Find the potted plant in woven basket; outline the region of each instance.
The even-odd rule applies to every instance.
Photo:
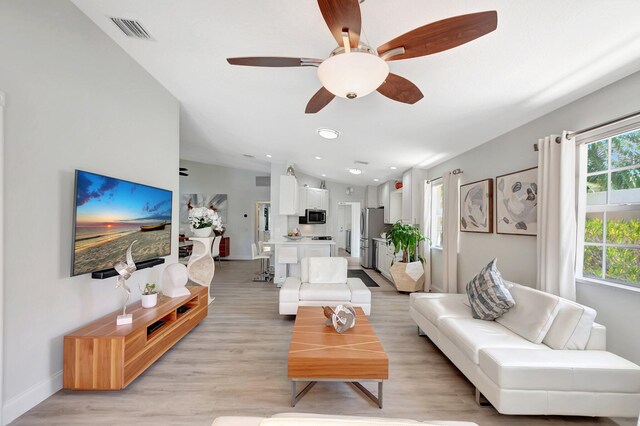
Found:
[[[420,242],[425,241],[425,237],[417,226],[402,223],[398,220],[387,233],[386,238],[388,246],[393,245],[394,249],[394,253],[402,253],[402,261],[394,261],[390,269],[390,273],[398,291],[407,292],[414,292],[422,290],[425,282],[424,266],[423,265],[424,259],[418,255],[418,246]]]

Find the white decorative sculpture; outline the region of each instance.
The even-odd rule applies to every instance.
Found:
[[[132,322],[132,314],[126,314],[127,303],[130,297],[131,292],[130,288],[126,285],[126,281],[137,269],[132,257],[132,246],[138,240],[134,240],[129,246],[126,253],[126,257],[127,263],[120,261],[113,266],[118,273],[117,283],[116,288],[121,288],[125,290],[127,294],[124,304],[122,314],[117,317],[116,325],[131,324]]]
[[[186,265],[175,263],[174,264],[168,265],[163,272],[161,281],[162,287],[162,291],[164,295],[172,298],[179,297],[188,296],[192,293],[185,286],[189,279]]]
[[[187,267],[188,275],[189,279],[195,283],[203,286],[210,287],[211,282],[215,273],[215,264],[211,254],[211,248],[214,238],[212,237],[201,238],[195,237],[190,237],[190,240],[193,241],[193,245],[192,254],[188,262]],[[208,303],[210,304],[213,300],[210,294],[210,290],[209,288],[208,297]]]

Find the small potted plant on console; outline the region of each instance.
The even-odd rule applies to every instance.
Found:
[[[146,283],[144,287],[140,289],[142,294],[141,299],[143,308],[151,308],[156,306],[158,301],[158,291],[155,283]]]
[[[386,234],[387,246],[393,245],[394,249],[394,253],[402,253],[402,261],[394,261],[389,271],[393,279],[397,290],[403,292],[414,292],[422,290],[425,280],[423,261],[422,257],[418,255],[418,244],[426,239],[420,231],[419,227],[397,221]]]

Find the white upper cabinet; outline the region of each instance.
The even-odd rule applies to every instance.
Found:
[[[367,208],[377,208],[381,205],[379,205],[378,196],[378,187],[369,185],[371,186],[366,186],[366,197],[365,204]]]
[[[279,210],[280,215],[295,216],[299,215],[298,185],[295,176],[284,175],[280,177],[280,188]]]
[[[321,210],[329,210],[329,191],[325,189],[302,187],[299,190],[300,194],[299,199],[299,209],[301,216],[306,209]]]
[[[407,223],[413,223],[414,219],[412,213],[412,170],[407,170],[403,175],[402,180],[403,184],[402,191],[402,220]]]

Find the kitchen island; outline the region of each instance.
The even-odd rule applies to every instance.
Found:
[[[291,240],[281,237],[280,239],[272,240],[264,243],[265,245],[273,247],[274,256],[273,261],[275,271],[274,282],[279,288],[288,276],[300,277],[301,273],[300,260],[305,257],[325,257],[334,256],[336,242],[333,240],[315,240],[310,237],[304,237],[299,240]],[[298,262],[294,264],[287,264],[278,262],[280,250],[285,247],[296,247]]]

